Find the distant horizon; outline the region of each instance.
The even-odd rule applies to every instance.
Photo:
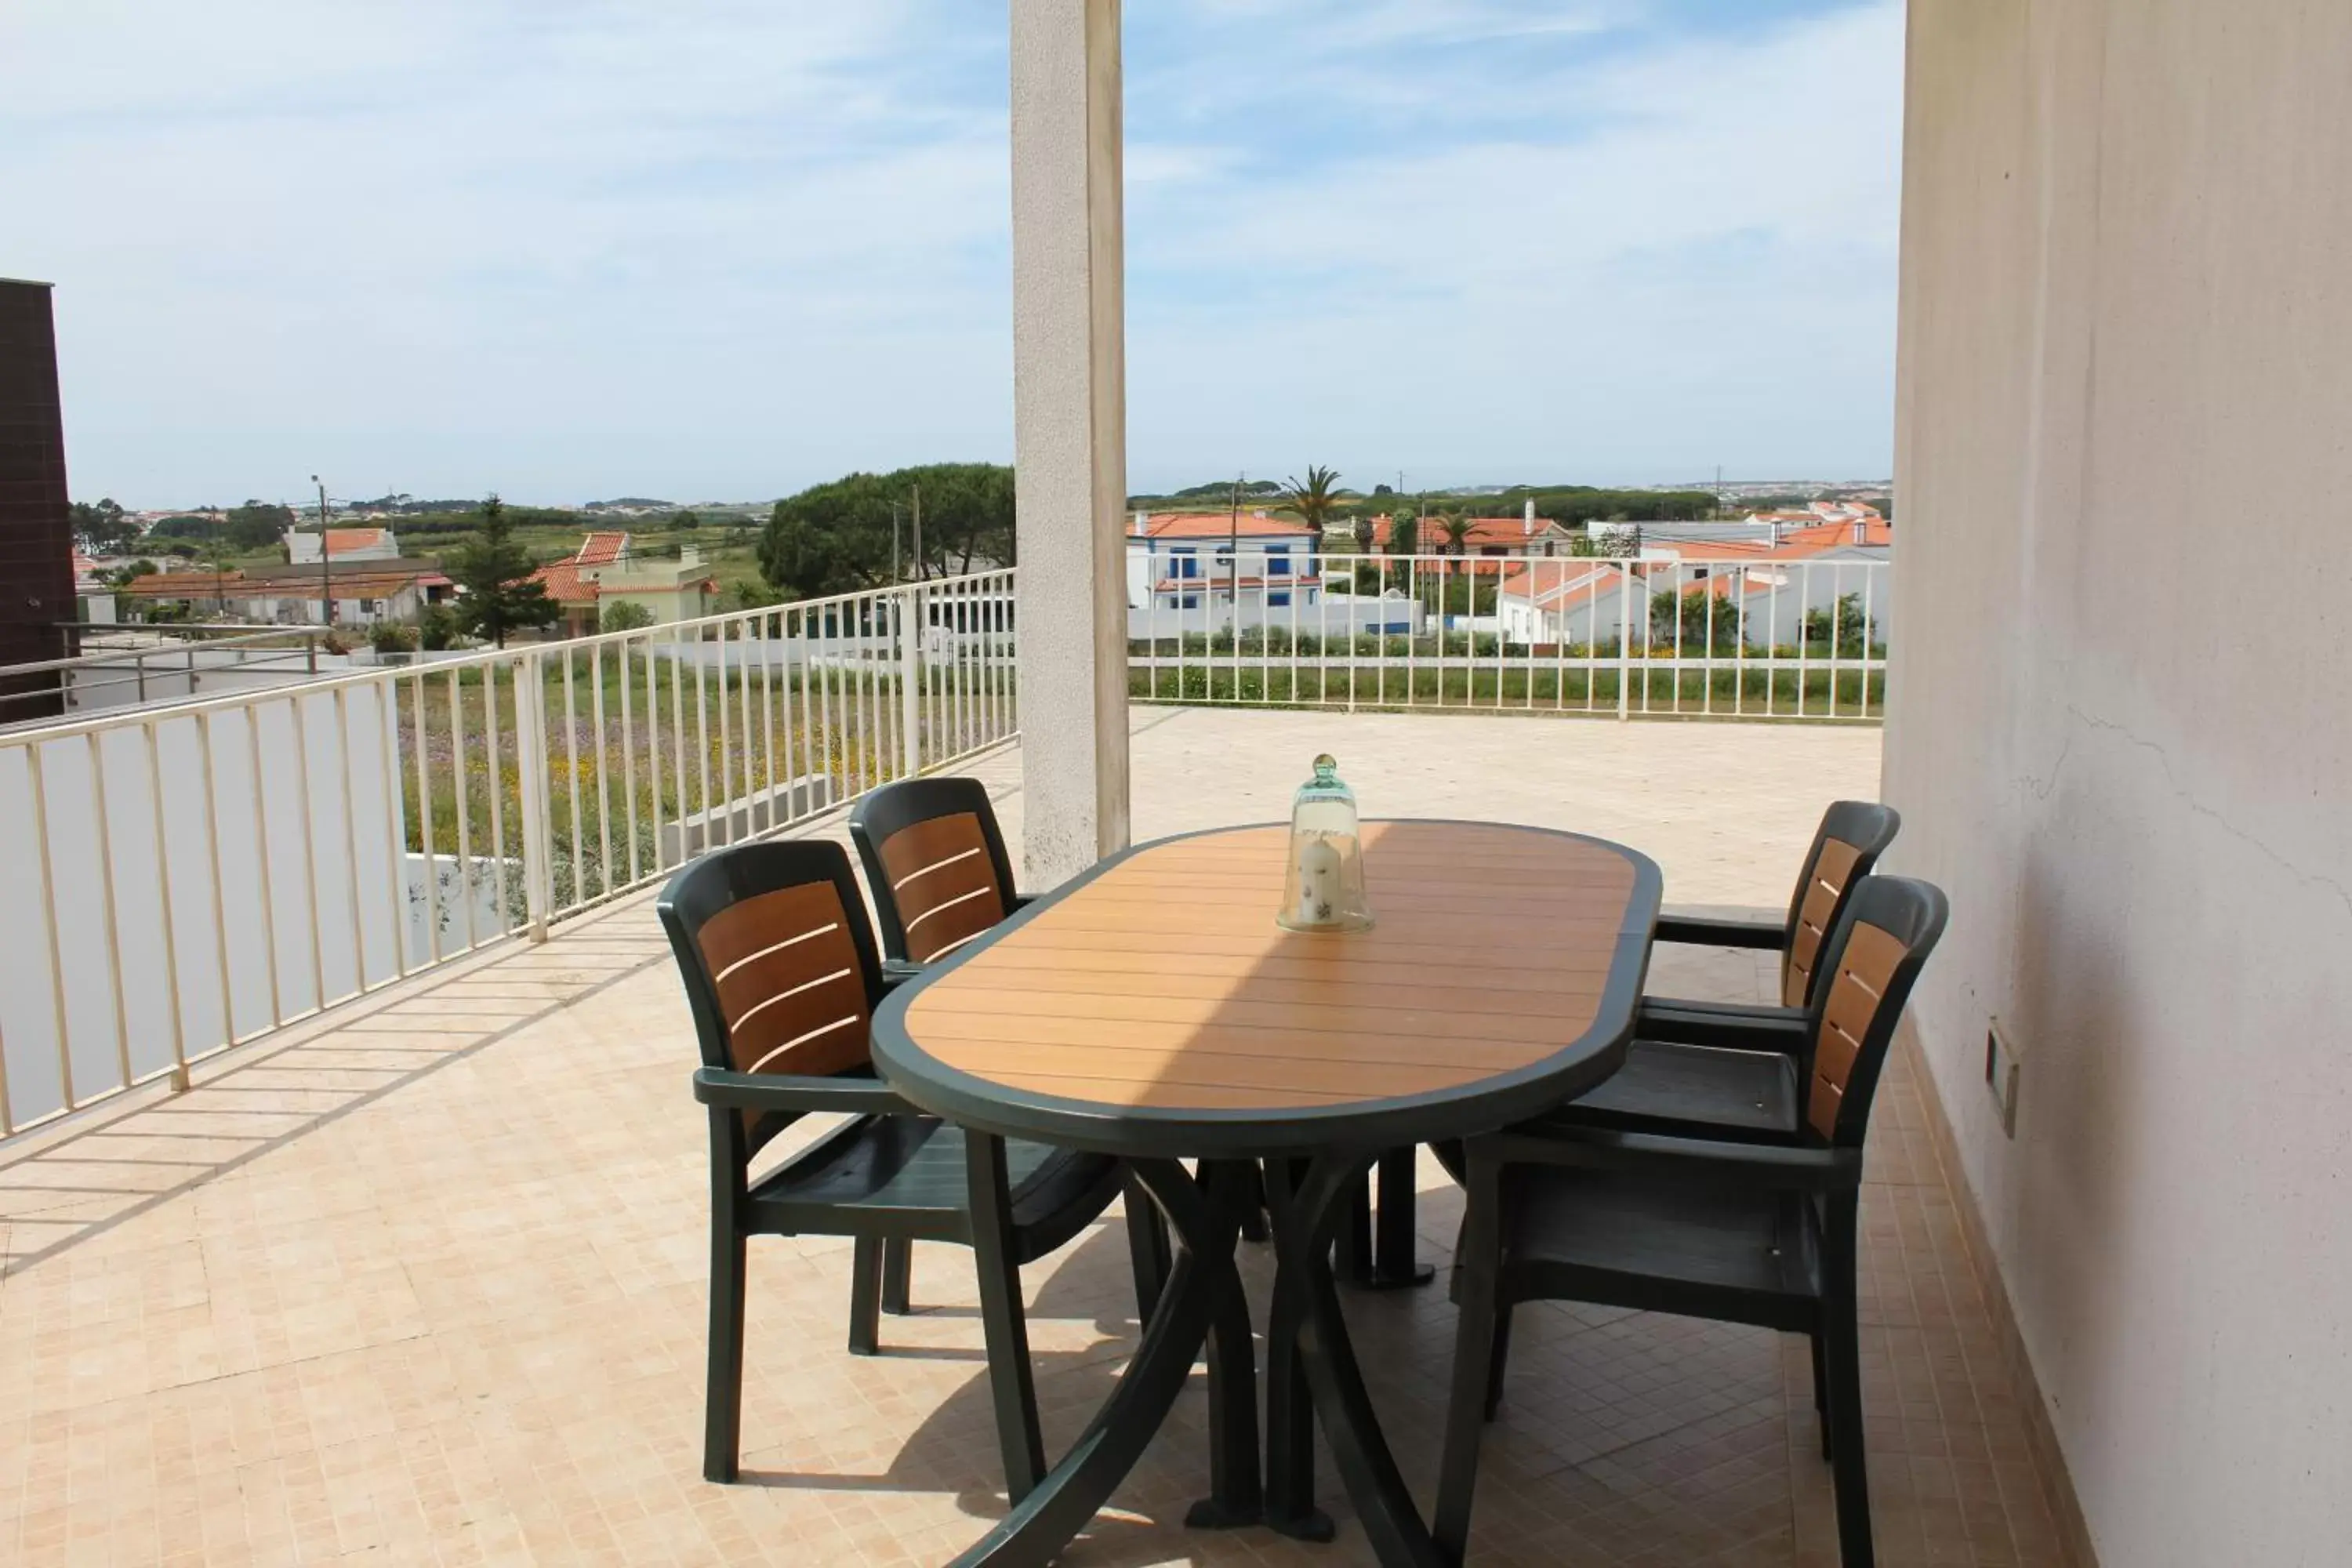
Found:
[[[1746,478],[1727,474],[1718,481],[1711,477],[1687,480],[1643,481],[1587,479],[1474,480],[1418,486],[1396,492],[1391,479],[1360,485],[1342,484],[1340,489],[1370,500],[1376,484],[1386,483],[1399,495],[1460,496],[1519,489],[1591,489],[1646,490],[1715,490],[1720,489],[1850,489],[1891,487],[1892,476],[1828,477],[1822,475]],[[552,500],[495,489],[475,496],[390,489],[362,496],[337,495],[330,487],[330,510],[362,506],[394,497],[478,504],[492,493],[511,507],[582,511],[591,507],[648,505],[679,509],[767,507],[797,490],[738,497],[699,496],[656,497],[632,490],[620,494]],[[81,485],[72,484],[73,500],[92,503],[110,499],[131,512],[148,513],[228,510],[250,501],[289,507],[299,520],[317,515],[316,494],[209,496],[201,500],[152,501],[109,492],[86,492]],[[1196,479],[1159,489],[1130,489],[1129,496],[1170,499],[1183,489],[1221,480]],[[893,464],[883,472],[914,464]]]
[[[425,492],[574,499],[625,491],[779,497],[851,470],[1013,456],[1008,30],[1004,9],[956,0],[868,0],[845,7],[415,0],[394,8],[226,0],[195,10],[80,0],[0,9],[0,183],[11,195],[0,272],[53,280],[70,488],[139,508],[303,495],[314,472],[338,495],[383,495],[393,475]],[[1515,473],[1588,472],[1600,486],[1682,484],[1726,472],[1880,473],[1891,468],[1904,24],[1903,0],[1160,0],[1128,8],[1124,56],[1127,350],[1130,490],[1328,464],[1370,486],[1379,463],[1433,490]]]

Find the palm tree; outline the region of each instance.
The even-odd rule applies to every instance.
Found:
[[[1283,496],[1283,504],[1298,514],[1314,531],[1316,550],[1319,555],[1325,546],[1324,532],[1329,515],[1339,503],[1334,489],[1339,477],[1336,469],[1310,465],[1305,484],[1295,477],[1287,479],[1288,489]]]
[[[1472,526],[1466,515],[1442,515],[1423,520],[1428,523],[1432,523],[1451,547],[1451,552],[1456,556],[1465,555],[1467,541]],[[1442,615],[1450,596],[1449,581],[1455,574],[1454,568],[1439,564],[1432,567],[1438,610]],[[1433,552],[1443,556],[1444,551]],[[1465,605],[1465,611],[1473,606]]]

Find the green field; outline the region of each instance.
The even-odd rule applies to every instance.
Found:
[[[1764,671],[1642,669],[1637,666],[1628,677],[1614,663],[1484,667],[1460,662],[1443,667],[1354,664],[1342,658],[1325,662],[1259,664],[1245,654],[1238,663],[1226,658],[1129,670],[1129,695],[1138,700],[1390,710],[1619,713],[1621,704],[1633,714],[1876,719],[1884,710],[1885,676],[1879,671]]]
[[[831,778],[835,802],[902,773],[902,689],[894,665],[796,673],[782,668],[717,671],[647,657],[645,643],[633,643],[625,658],[614,645],[562,647],[542,657],[540,708],[546,720],[545,757],[554,909],[601,898],[663,868],[657,825],[715,811],[810,774]],[[404,848],[478,861],[521,855],[521,750],[514,666],[470,664],[455,670],[419,666],[394,682]],[[1009,662],[992,668],[927,667],[919,700],[918,742],[927,763],[1005,731],[1013,721]],[[511,920],[521,919],[520,879],[497,869]]]

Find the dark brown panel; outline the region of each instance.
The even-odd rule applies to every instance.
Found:
[[[858,956],[835,891],[831,883],[816,883],[760,895],[732,905],[705,923],[695,938],[711,974],[729,1034],[730,1054],[738,1070],[822,1076],[860,1066],[868,1059],[866,997]]]
[[[50,290],[42,285],[0,281],[0,666],[58,658],[72,651],[65,626],[76,616],[69,516]],[[62,710],[53,698],[0,704],[0,719],[14,721],[53,715]],[[56,676],[0,678],[0,691],[55,690]]]
[[[908,956],[916,962],[930,962],[1003,920],[1006,910],[979,819],[972,813],[958,813],[910,825],[881,844],[879,853],[906,937]]]

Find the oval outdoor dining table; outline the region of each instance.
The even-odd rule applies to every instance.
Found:
[[[1332,1526],[1312,1503],[1310,1399],[1367,1535],[1384,1563],[1437,1564],[1437,1553],[1379,1429],[1341,1316],[1329,1256],[1347,1195],[1381,1151],[1495,1129],[1582,1093],[1622,1063],[1658,915],[1660,875],[1651,860],[1617,844],[1549,830],[1475,822],[1400,820],[1367,824],[1364,854],[1375,928],[1352,934],[1297,934],[1276,926],[1288,840],[1283,826],[1227,829],[1160,840],[1110,857],[896,991],[874,1020],[875,1062],[907,1100],[974,1131],[974,1160],[1000,1158],[1007,1136],[1124,1155],[1167,1217],[1177,1244],[1174,1266],[1117,1389],[1067,1455],[960,1563],[1044,1563],[1086,1526],[1150,1443],[1206,1344],[1211,1409],[1210,1493],[1188,1521],[1206,1528],[1263,1522],[1293,1534],[1327,1539]],[[1267,1459],[1260,1485],[1251,1326],[1233,1255],[1262,1161],[1278,1264],[1268,1342]]]

